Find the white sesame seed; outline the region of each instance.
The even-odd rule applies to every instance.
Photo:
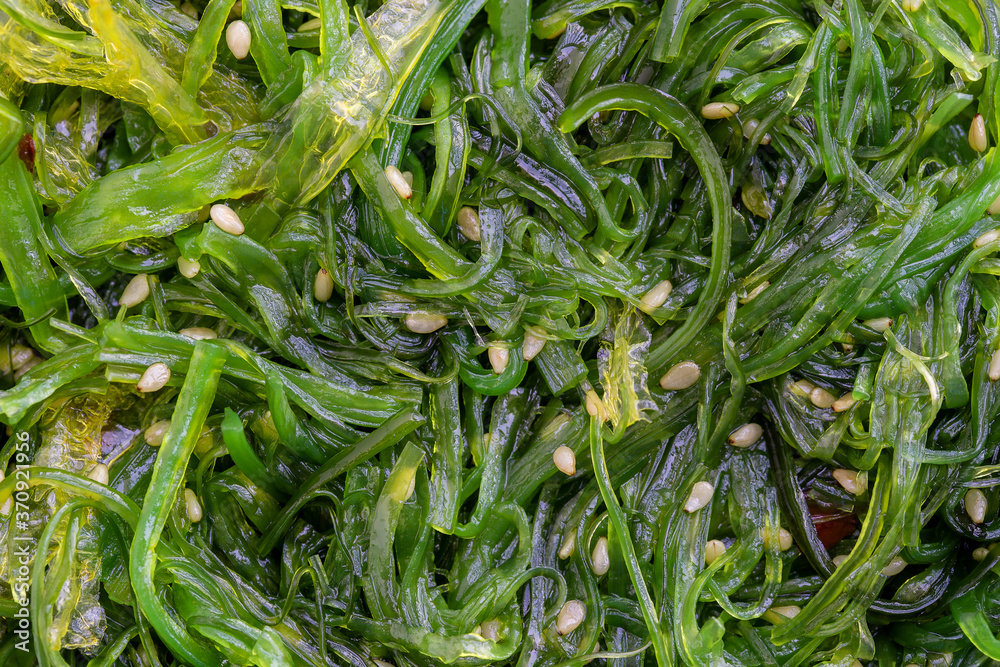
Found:
[[[971,489],[964,495],[964,505],[969,518],[976,524],[981,524],[985,521],[988,505],[985,494],[980,489]]]
[[[302,22],[296,30],[298,32],[306,32],[310,31],[317,30],[322,26],[322,19],[318,18],[315,18],[310,20]]]
[[[399,197],[409,200],[412,196],[412,188],[405,178],[401,171],[395,165],[390,165],[385,168],[385,175],[390,184]]]
[[[522,349],[522,356],[525,361],[530,361],[540,353],[546,344],[546,339],[536,334],[530,329],[526,329],[523,340]]]
[[[448,324],[448,318],[442,315],[434,314],[420,311],[416,311],[407,315],[404,321],[407,328],[416,333],[428,334],[438,330]]]
[[[880,333],[882,333],[889,329],[892,325],[892,319],[888,317],[880,317],[863,321],[861,324]]]
[[[833,406],[837,399],[835,396],[826,390],[820,387],[815,387],[810,393],[810,400],[815,406],[823,409],[827,409]]]
[[[560,559],[565,560],[571,557],[575,551],[576,537],[576,533],[571,531],[564,536],[558,555]]]
[[[136,389],[140,392],[145,393],[157,391],[165,386],[169,380],[171,375],[171,371],[168,365],[162,362],[156,362],[147,367],[141,376],[137,384]]]
[[[586,392],[586,410],[591,417],[598,417],[602,422],[607,421],[609,415],[606,407],[603,402],[594,390],[591,389]]]
[[[835,567],[839,567],[848,560],[849,556],[844,554],[836,556],[832,558],[832,562]]]
[[[1000,238],[1000,229],[995,229],[986,232],[981,235],[974,241],[973,246],[975,248],[979,248],[995,241]]]
[[[692,491],[683,508],[687,513],[692,513],[701,509],[707,505],[711,499],[714,493],[714,485],[704,481],[698,481],[693,487]]]
[[[641,298],[641,309],[648,312],[660,307],[665,302],[672,291],[673,286],[670,280],[663,280],[646,292]]]
[[[483,622],[480,626],[480,632],[477,634],[490,641],[496,642],[500,637],[499,631],[501,627],[500,622],[495,619]]]
[[[252,37],[248,24],[241,20],[237,20],[230,23],[226,31],[226,41],[229,48],[235,58],[242,60],[249,54]]]
[[[189,2],[183,2],[179,8],[181,12],[196,20],[199,18],[198,12],[196,8]]]
[[[461,234],[471,241],[477,242],[481,241],[480,217],[476,209],[468,206],[464,206],[459,209],[457,216],[457,225]]]
[[[203,511],[197,496],[193,490],[186,488],[184,492],[184,495],[186,510],[188,517],[192,523],[199,523],[203,517]]]
[[[968,138],[970,146],[978,153],[984,152],[989,148],[985,122],[981,114],[977,113],[974,117],[969,130]]]
[[[752,301],[770,286],[770,282],[765,280],[751,291],[744,297],[738,300],[742,304],[746,304]]]
[[[201,340],[214,339],[218,338],[217,332],[212,329],[205,327],[190,327],[179,330],[178,333],[183,336],[197,340]]]
[[[671,367],[661,378],[659,384],[664,390],[671,391],[677,391],[689,388],[697,382],[701,375],[701,371],[699,365],[693,361],[687,360],[678,363]]]
[[[196,260],[190,260],[182,256],[177,259],[178,271],[185,277],[189,279],[194,278],[201,271],[200,262]]]
[[[119,303],[126,308],[132,307],[144,301],[150,295],[150,289],[147,274],[138,274],[132,278],[123,291]]]
[[[743,123],[743,134],[745,139],[748,140],[752,139],[759,126],[759,121],[755,119],[749,119]],[[769,134],[765,133],[758,144],[763,145],[770,144],[771,138]]]
[[[997,349],[991,356],[988,368],[988,379],[993,382],[1000,380],[1000,349]]]
[[[801,608],[795,605],[789,605],[785,606],[778,606],[772,607],[764,614],[764,618],[773,624],[777,624],[783,622],[796,616],[801,612]]]
[[[170,425],[170,420],[164,419],[153,423],[144,431],[144,438],[147,444],[156,447],[160,446]]]
[[[488,357],[493,370],[494,374],[499,375],[505,371],[508,365],[510,356],[509,350],[503,347],[491,346],[488,350]]]
[[[973,559],[977,561],[981,561],[985,559],[989,554],[989,549],[985,547],[977,547],[972,553]]]
[[[902,558],[896,555],[882,571],[882,574],[886,576],[893,576],[903,571],[907,565],[906,561]]]
[[[736,104],[727,102],[713,102],[702,107],[701,112],[702,116],[707,119],[724,119],[729,118],[739,112],[740,106]]]
[[[592,553],[592,570],[595,576],[601,577],[608,572],[610,568],[610,564],[609,545],[607,537],[602,536],[597,541]]]
[[[796,394],[803,396],[808,397],[816,386],[815,384],[805,379],[801,379],[792,383],[790,386],[791,391]]]
[[[843,395],[833,403],[831,407],[834,412],[844,412],[854,406],[858,402],[854,399],[852,391]]]
[[[556,626],[557,631],[560,635],[564,636],[576,629],[583,623],[586,617],[587,609],[583,602],[574,599],[566,602],[562,607],[557,617]]]
[[[705,561],[706,565],[710,565],[720,556],[726,551],[727,547],[721,540],[714,539],[707,541],[705,549]]]
[[[236,212],[228,206],[223,204],[214,204],[210,210],[210,216],[214,224],[221,230],[234,235],[242,235],[245,229],[244,225]]]
[[[576,471],[576,460],[574,451],[570,447],[564,446],[558,446],[553,453],[553,461],[557,469],[568,476],[572,476]]]
[[[42,359],[36,356],[32,356],[17,369],[14,373],[14,377],[15,381],[19,380],[26,373],[36,366],[42,363]]]
[[[996,215],[1000,214],[1000,195],[987,207],[987,213],[990,215]]]
[[[866,486],[862,481],[857,472],[839,468],[832,471],[832,475],[837,482],[849,493],[856,495],[860,494],[865,490]]]
[[[783,552],[789,550],[793,545],[793,538],[790,532],[784,528],[779,528],[779,550]]]
[[[35,358],[35,351],[31,348],[21,345],[15,345],[10,348],[10,354],[11,368],[16,371],[20,369]]]
[[[88,476],[90,479],[98,483],[106,486],[109,482],[109,471],[106,465],[101,463],[98,463],[89,471]]]
[[[915,12],[920,8],[922,4],[922,0],[902,0],[902,6],[905,11],[910,12]]]
[[[728,437],[728,441],[730,445],[740,448],[746,448],[758,442],[762,436],[763,430],[761,426],[755,423],[746,423],[737,428],[730,433]]]
[[[317,302],[327,302],[332,296],[334,288],[334,283],[331,275],[326,269],[322,268],[316,273],[313,286],[314,298]]]

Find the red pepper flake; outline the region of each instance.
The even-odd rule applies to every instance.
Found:
[[[828,549],[850,535],[857,529],[858,519],[853,513],[849,513],[826,509],[810,505],[810,515],[821,543]]]
[[[32,134],[27,132],[20,140],[18,144],[18,156],[25,165],[29,172],[34,174],[35,147]]]

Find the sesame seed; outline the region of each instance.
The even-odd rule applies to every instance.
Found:
[[[989,147],[985,123],[982,115],[977,113],[974,117],[969,130],[968,137],[969,143],[973,150],[979,153],[985,152]],[[912,2],[914,0],[904,0]]]
[[[987,213],[990,215],[996,215],[1000,214],[1000,195],[987,207]]]
[[[129,308],[139,304],[149,296],[150,292],[148,277],[146,274],[140,274],[133,277],[124,289],[119,301],[120,305]]]
[[[237,20],[230,23],[226,31],[226,41],[229,48],[235,58],[239,60],[243,59],[249,54],[252,37],[248,24],[241,20]]]
[[[564,446],[558,446],[553,453],[553,461],[557,469],[568,476],[572,476],[576,471],[576,460],[574,451],[570,447]]]
[[[749,119],[743,123],[743,134],[745,139],[750,140],[758,129],[760,123],[755,119]],[[758,143],[761,145],[768,145],[771,141],[771,136],[767,133],[765,133]]]
[[[18,380],[33,368],[42,363],[42,359],[36,356],[32,356],[17,369],[14,373],[14,378],[16,382]]]
[[[1000,348],[992,353],[988,369],[988,379],[993,382],[1000,380]]]
[[[784,528],[779,528],[779,550],[783,552],[791,548],[793,544],[793,538],[790,532]]]
[[[196,20],[199,18],[198,12],[196,8],[189,2],[183,2],[179,8],[181,12]]]
[[[197,340],[201,340],[214,339],[218,338],[217,332],[212,329],[205,327],[190,327],[179,330],[178,333],[183,336]]]
[[[848,392],[843,395],[833,403],[831,407],[834,412],[844,412],[854,406],[858,402],[854,398],[852,392]]]
[[[589,389],[586,393],[586,410],[591,417],[598,417],[602,422],[607,421],[609,416],[606,407],[601,399],[593,389]]]
[[[171,371],[168,365],[162,362],[156,362],[145,369],[137,384],[136,388],[139,392],[146,393],[157,391],[165,386],[169,380],[171,375]]]
[[[832,471],[832,475],[837,482],[850,494],[857,495],[863,492],[866,488],[866,484],[862,481],[857,472],[839,468]]]
[[[412,196],[412,189],[402,173],[395,165],[390,165],[385,168],[385,175],[390,184],[399,197],[409,200]]]
[[[546,344],[546,339],[536,334],[532,329],[528,328],[525,332],[522,345],[522,356],[525,361],[530,361],[540,353]]]
[[[90,479],[98,483],[106,486],[109,482],[109,471],[106,465],[101,463],[98,463],[89,471],[88,476]]]
[[[892,319],[888,317],[880,317],[863,321],[862,325],[881,333],[885,332],[887,330],[892,326]]]
[[[331,298],[334,288],[334,283],[331,275],[326,269],[322,268],[316,273],[313,286],[314,298],[317,302],[326,302]]]
[[[707,541],[705,549],[705,561],[706,565],[710,565],[720,556],[726,551],[727,547],[721,540],[714,539]]]
[[[809,399],[815,406],[823,409],[827,409],[833,406],[837,399],[832,393],[820,387],[815,387],[810,393]]]
[[[998,239],[1000,239],[1000,229],[995,229],[986,232],[981,235],[974,241],[973,246],[975,248],[979,248],[990,243],[994,242]]]
[[[186,510],[188,517],[192,523],[199,523],[203,517],[203,511],[197,496],[192,489],[186,488],[184,492],[184,495]]]
[[[182,257],[178,257],[177,262],[178,271],[185,277],[189,279],[194,278],[201,271],[200,262],[196,260],[192,260]]]
[[[499,640],[500,636],[499,632],[501,625],[499,621],[495,619],[483,622],[480,626],[480,630],[479,634],[485,639],[495,642]]]
[[[732,117],[740,111],[740,106],[736,104],[728,102],[713,102],[702,107],[701,112],[702,116],[707,119],[724,119]]]
[[[693,487],[692,491],[683,508],[687,513],[692,513],[701,509],[709,503],[714,493],[714,485],[704,481],[698,481]]]
[[[981,561],[985,559],[989,554],[989,549],[985,547],[977,547],[972,553],[973,559],[977,561]]]
[[[816,385],[809,381],[804,379],[800,379],[792,383],[790,387],[793,393],[803,396],[808,397],[816,387]]]
[[[448,324],[448,318],[442,315],[435,314],[419,311],[407,315],[404,321],[407,328],[416,333],[427,334],[438,330]]]
[[[762,617],[773,624],[778,624],[795,617],[801,612],[801,608],[795,605],[788,605],[786,606],[779,606],[771,607]]]
[[[564,636],[576,629],[583,623],[586,617],[587,609],[583,602],[574,599],[566,602],[561,608],[557,618],[556,625],[557,632],[561,635]]]
[[[882,574],[886,576],[893,576],[903,571],[907,565],[906,561],[902,558],[896,555],[882,571]]]
[[[592,553],[592,570],[595,576],[601,577],[608,572],[610,568],[610,564],[609,545],[607,537],[602,536],[597,541]]]
[[[752,290],[744,297],[739,300],[741,304],[750,303],[766,289],[770,286],[770,281],[764,281]]]
[[[221,230],[234,235],[242,235],[245,229],[244,225],[236,212],[228,206],[223,204],[214,204],[210,210],[210,216],[214,224]]]
[[[673,287],[671,281],[667,280],[663,280],[646,292],[641,298],[641,310],[648,312],[660,307],[665,302],[672,291]]]
[[[664,390],[671,391],[677,391],[689,388],[697,382],[701,375],[701,371],[699,365],[693,361],[687,360],[678,363],[671,367],[661,378],[659,384]]]
[[[729,435],[728,440],[730,445],[740,448],[746,448],[758,442],[762,436],[763,431],[761,426],[755,423],[746,423],[732,431]]]
[[[508,349],[500,347],[492,346],[488,348],[488,357],[493,370],[494,374],[499,375],[505,371],[508,365],[510,354]]]
[[[979,489],[971,489],[964,495],[964,504],[967,514],[974,524],[981,524],[985,521],[988,505],[985,494]]]
[[[153,423],[144,431],[144,438],[147,444],[156,447],[160,446],[170,425],[170,420],[163,419]]]
[[[468,206],[464,206],[459,209],[457,216],[457,225],[461,234],[471,241],[477,242],[481,241],[480,217],[478,213],[474,208]]]
[[[569,532],[564,537],[558,555],[560,559],[565,560],[571,557],[575,551],[576,537],[575,532]]]
[[[11,367],[14,371],[19,370],[35,358],[35,351],[31,348],[21,345],[15,345],[10,348],[10,355]]]
[[[839,567],[848,560],[848,555],[841,554],[832,558],[832,562],[835,567]]]

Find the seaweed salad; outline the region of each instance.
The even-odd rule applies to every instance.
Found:
[[[988,0],[332,0],[0,0],[0,667],[582,667],[993,667],[1000,664],[1000,3]]]

